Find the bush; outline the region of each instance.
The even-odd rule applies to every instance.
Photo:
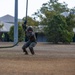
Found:
[[[19,25],[18,28],[18,41],[20,42],[24,40],[24,35],[25,35],[21,25]],[[10,39],[13,41],[14,41],[14,27],[13,25],[10,29],[9,34]]]

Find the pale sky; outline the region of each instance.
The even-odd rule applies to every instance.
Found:
[[[14,7],[15,3],[14,5],[15,1],[16,0],[0,0],[0,17],[1,17],[8,14],[14,16]],[[39,10],[43,3],[45,3],[49,1],[50,0],[28,0],[28,15],[31,16],[33,16],[31,15],[35,13],[33,12],[37,12],[35,11]],[[18,18],[22,19],[25,15],[26,9],[26,0],[18,0]],[[62,2],[60,3],[65,2],[67,3],[69,8],[73,8],[75,5],[75,0],[59,0],[59,2]]]

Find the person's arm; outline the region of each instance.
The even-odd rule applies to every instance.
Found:
[[[26,32],[27,26],[26,27],[27,21],[25,21],[22,25],[24,31]]]

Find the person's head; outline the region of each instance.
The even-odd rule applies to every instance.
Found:
[[[27,30],[29,32],[33,32],[33,28],[32,27],[28,27]]]
[[[33,32],[33,28],[32,27],[28,27],[27,30],[27,36],[30,37],[31,37]]]

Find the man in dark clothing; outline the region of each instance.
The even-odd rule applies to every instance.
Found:
[[[33,48],[34,46],[35,48],[36,43],[37,45],[35,34],[33,31],[34,30],[30,27],[28,27],[26,31],[26,35],[28,39],[28,41],[24,44],[22,48],[23,50],[24,53],[25,51],[25,55],[28,55],[28,53],[26,49],[27,48],[29,47],[31,54],[34,55],[35,54]]]

